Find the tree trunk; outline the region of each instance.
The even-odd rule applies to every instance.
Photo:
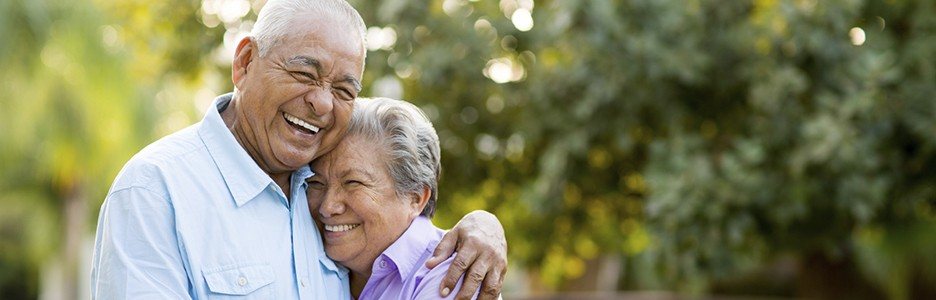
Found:
[[[846,253],[837,258],[833,258],[821,252],[816,251],[805,255],[801,258],[798,270],[797,291],[798,297],[814,299],[886,299],[885,295],[872,284],[862,277],[855,263],[852,253]]]
[[[61,270],[62,274],[61,299],[83,299],[85,295],[89,293],[86,287],[80,286],[82,266],[81,267],[83,248],[83,241],[86,234],[85,230],[87,225],[88,217],[87,200],[83,192],[83,185],[76,183],[65,189],[62,210],[63,222],[62,239],[62,243],[59,251],[62,265]]]

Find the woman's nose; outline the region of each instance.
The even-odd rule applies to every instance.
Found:
[[[343,214],[345,210],[344,203],[332,195],[326,195],[325,198],[319,208],[320,214],[324,217],[331,217],[337,215]]]

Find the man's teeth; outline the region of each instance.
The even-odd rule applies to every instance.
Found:
[[[320,129],[320,128],[310,124],[294,116],[284,113],[285,118],[290,122],[296,125],[300,126],[313,132],[313,133],[317,133]]]
[[[341,232],[350,230],[355,228],[359,226],[361,224],[344,224],[340,225],[326,225],[324,226],[326,231],[337,232]]]

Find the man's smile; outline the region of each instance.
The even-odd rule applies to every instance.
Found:
[[[320,131],[320,128],[304,121],[299,118],[284,112],[283,114],[284,118],[287,122],[301,130],[310,134],[315,134]]]

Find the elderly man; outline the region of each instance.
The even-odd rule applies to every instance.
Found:
[[[251,37],[243,39],[237,47],[232,69],[235,93],[218,97],[201,122],[168,136],[146,147],[127,163],[114,182],[101,209],[97,229],[91,279],[92,298],[111,299],[139,298],[176,299],[222,297],[265,299],[349,299],[347,274],[325,256],[319,232],[312,222],[306,197],[307,179],[313,174],[307,163],[333,149],[345,133],[354,100],[360,90],[365,54],[363,40],[364,24],[357,12],[342,0],[270,0],[261,11]],[[468,298],[482,285],[482,299],[497,296],[506,264],[506,244],[500,224],[488,213],[471,213],[443,238],[429,267],[448,259],[457,243],[460,248],[440,288],[440,296],[446,296],[464,274],[466,278],[457,298]]]

